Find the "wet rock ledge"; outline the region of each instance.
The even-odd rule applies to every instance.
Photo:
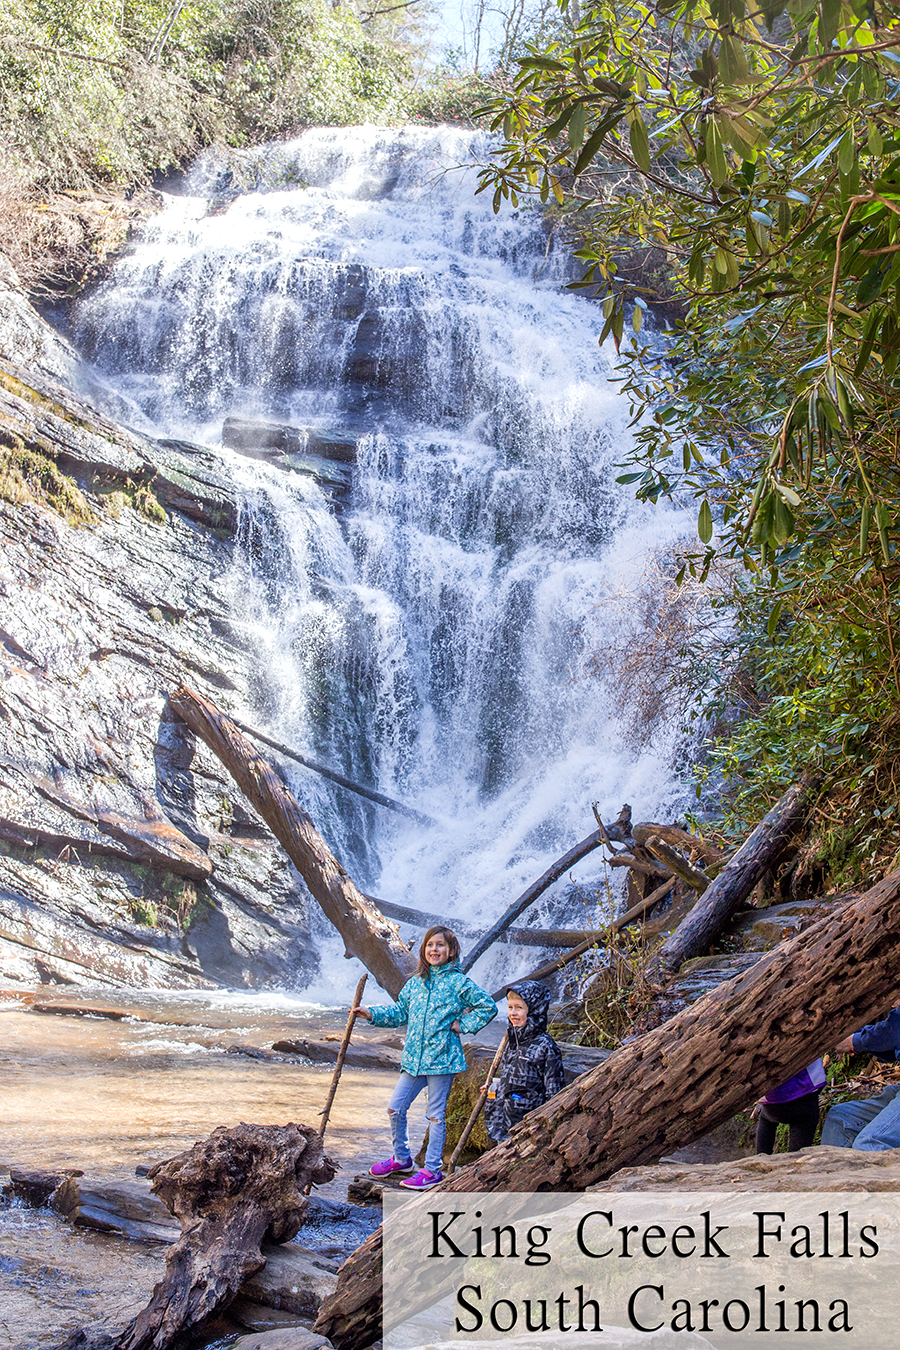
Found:
[[[239,589],[232,568],[238,501],[214,454],[200,447],[140,437],[97,414],[65,386],[80,379],[78,358],[18,295],[0,320],[0,956],[4,983],[121,984],[154,987],[294,985],[314,960],[308,930],[309,900],[302,881],[207,750],[166,710],[167,691],[182,679],[246,719],[253,716],[254,655],[241,622]],[[346,491],[349,445],[318,445],[317,461],[284,466],[310,473],[339,454],[328,474],[336,490]],[[309,462],[310,443],[297,456]]]

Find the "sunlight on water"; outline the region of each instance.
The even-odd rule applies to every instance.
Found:
[[[283,994],[117,991],[114,1001],[106,990],[66,993],[66,1005],[111,1007],[132,1014],[127,1020],[39,1014],[17,1001],[0,1001],[0,1064],[4,1087],[0,1120],[0,1175],[11,1168],[40,1171],[82,1170],[88,1182],[134,1178],[135,1170],[187,1150],[218,1126],[250,1122],[281,1125],[293,1121],[316,1125],[332,1075],[332,1065],[268,1063],[225,1052],[234,1043],[266,1048],[276,1039],[338,1034],[345,1016]],[[33,1350],[58,1344],[66,1332],[82,1322],[109,1328],[143,1307],[163,1267],[165,1248],[71,1227],[49,1211],[26,1209],[18,1202],[0,1209],[0,1350]],[[326,1149],[340,1167],[334,1180],[316,1191],[334,1199],[345,1199],[348,1181],[390,1150],[386,1108],[395,1074],[347,1068],[343,1075],[326,1136]],[[323,1235],[302,1232],[297,1242],[318,1245]]]

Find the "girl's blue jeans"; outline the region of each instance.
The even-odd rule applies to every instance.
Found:
[[[441,1074],[412,1076],[403,1070],[388,1106],[394,1158],[403,1163],[411,1158],[408,1134],[407,1113],[412,1102],[428,1086],[427,1115],[429,1134],[424,1168],[433,1173],[440,1172],[446,1137],[445,1115],[447,1102],[454,1074]]]

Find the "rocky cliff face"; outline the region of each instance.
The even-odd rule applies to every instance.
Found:
[[[29,307],[9,276],[0,278],[0,586],[0,981],[123,983],[156,987],[298,985],[314,960],[308,933],[308,894],[291,865],[208,752],[167,709],[167,691],[183,680],[227,707],[252,716],[253,654],[244,639],[230,576],[238,505],[212,454],[194,446],[150,441],[105,421],[65,387],[78,377],[78,357]]]

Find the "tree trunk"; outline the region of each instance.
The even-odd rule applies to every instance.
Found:
[[[613,922],[612,927],[615,932],[619,932],[638,918],[643,918],[654,906],[665,898],[675,884],[675,878],[672,877],[621,915]]]
[[[660,838],[672,847],[687,855],[693,862],[698,860],[704,864],[705,871],[720,869],[728,860],[729,855],[703,838],[677,826],[648,822],[633,826],[633,837],[636,843],[642,846],[646,846],[647,839],[654,836]]]
[[[514,920],[560,877],[585,856],[604,842],[605,833],[598,830],[576,845],[558,860],[510,906],[488,932],[483,935],[462,962],[463,971],[469,971],[484,952],[512,925]]]
[[[801,781],[791,787],[760,823],[706,890],[683,921],[666,940],[654,960],[655,969],[664,973],[675,972],[686,959],[707,954],[711,946],[763,875],[773,864],[807,814],[819,780],[805,774]]]
[[[649,853],[689,886],[700,894],[704,893],[710,885],[710,877],[683,857],[681,853],[657,835],[650,835],[643,846]]]
[[[719,985],[664,1025],[622,1046],[603,1064],[578,1079],[523,1120],[508,1139],[442,1184],[437,1193],[444,1204],[446,1192],[580,1190],[623,1168],[653,1161],[722,1123],[764,1091],[778,1085],[854,1029],[885,1012],[896,999],[897,968],[900,963],[900,869],[879,884],[779,946],[743,974]],[[335,1294],[324,1302],[316,1327],[341,1350],[359,1350],[381,1336],[381,1231],[350,1257],[341,1270]],[[409,1208],[413,1220],[420,1207],[435,1206],[435,1191]],[[422,1300],[438,1298],[432,1271],[431,1286]]]
[[[372,896],[366,896],[386,917],[414,925],[423,929],[450,923],[459,937],[465,935],[478,939],[479,932],[453,916],[432,914],[407,907]],[[512,944],[539,947],[573,947],[589,936],[591,930],[540,929],[512,927],[505,932],[505,939]]]
[[[329,768],[305,757],[285,744],[233,717],[233,724],[253,739],[269,746],[285,757],[289,758],[321,776],[354,793],[427,826],[437,823],[434,818],[404,803],[357,783]]]
[[[325,1155],[317,1129],[307,1125],[266,1126],[243,1124],[233,1128],[220,1127],[207,1139],[177,1157],[158,1164],[149,1173],[153,1189],[182,1224],[181,1237],[168,1249],[165,1275],[155,1288],[150,1302],[120,1335],[76,1331],[57,1350],[163,1350],[183,1344],[189,1333],[198,1331],[233,1300],[245,1280],[266,1265],[261,1246],[266,1237],[277,1243],[289,1241],[301,1227],[309,1203],[302,1192],[308,1183],[323,1183],[334,1177],[336,1165]]]
[[[404,984],[414,974],[417,963],[404,944],[395,923],[388,920],[368,898],[359,891],[280,778],[228,718],[204,698],[182,685],[170,695],[170,706],[220,759],[250,802],[285,849],[315,899],[343,939],[349,954],[358,958],[393,999]]]

